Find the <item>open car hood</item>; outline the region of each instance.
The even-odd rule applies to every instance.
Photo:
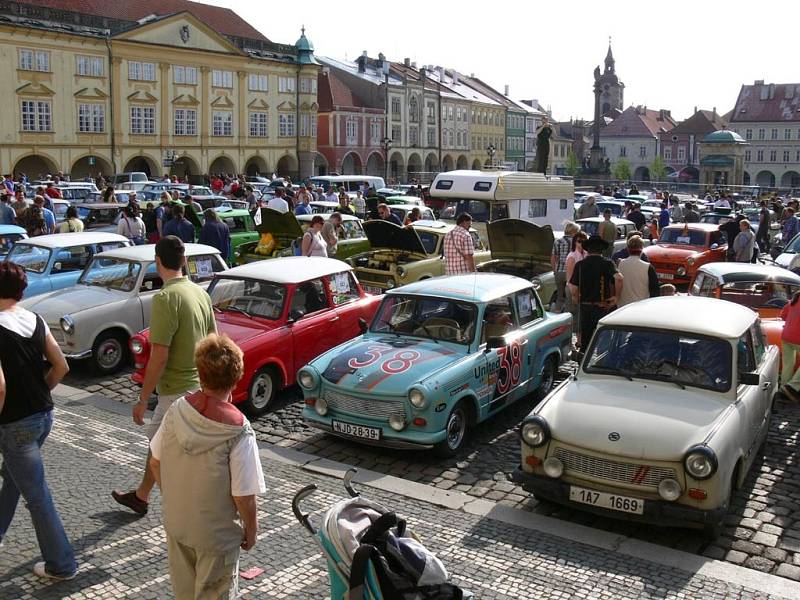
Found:
[[[554,242],[554,235],[552,229],[549,225],[539,226],[533,223],[519,219],[500,219],[487,224],[487,232],[492,259],[524,259],[549,262]]]
[[[390,222],[382,220],[370,220],[363,223],[363,226],[367,237],[373,249],[380,248],[385,248],[417,253],[425,255],[426,253],[421,241],[416,231],[411,227],[402,227]]]
[[[273,209],[267,208],[260,208],[261,222],[255,229],[262,234],[269,233],[276,237],[289,238],[297,238],[302,236],[303,232],[293,212],[289,211],[282,213]]]

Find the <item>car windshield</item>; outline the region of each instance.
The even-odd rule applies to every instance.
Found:
[[[771,308],[780,309],[785,306],[795,292],[800,291],[800,285],[793,285],[760,281],[742,281],[740,282],[733,282],[723,285],[720,290],[720,298],[755,309],[764,308]]]
[[[391,333],[409,335],[464,344],[470,344],[474,336],[477,310],[473,304],[440,298],[399,295],[388,295],[384,299],[372,323],[371,331],[377,333]]]
[[[142,266],[139,262],[134,262],[124,259],[100,257],[95,257],[86,268],[80,278],[79,283],[86,285],[99,287],[126,292],[132,291],[136,285]]]
[[[783,253],[789,253],[794,254],[800,251],[800,235],[795,235],[797,236],[793,237],[783,250]]]
[[[51,255],[51,250],[46,248],[30,244],[16,244],[11,250],[7,256],[6,260],[13,262],[19,265],[26,271],[34,273],[44,273]]]
[[[23,238],[22,234],[14,233],[8,234],[0,234],[0,253],[7,253],[12,247],[15,241]]]
[[[418,235],[427,254],[431,254],[435,253],[439,240],[439,236],[434,233],[417,229],[416,230]]]
[[[698,230],[689,230],[681,228],[664,228],[659,239],[659,244],[675,244],[706,247],[706,232]]]
[[[587,236],[597,235],[597,233],[599,226],[599,222],[589,221],[580,221],[579,223],[581,231],[585,232]]]
[[[597,204],[598,210],[602,213],[605,209],[609,209],[612,211],[612,215],[617,217],[621,216],[622,212],[622,205],[616,203],[604,202],[598,202]]]
[[[340,238],[345,239],[365,239],[366,237],[360,222],[356,220],[347,220],[342,222],[342,231],[340,234]]]
[[[726,392],[731,386],[731,344],[725,340],[698,336],[682,332],[653,329],[638,329],[634,330],[609,327],[603,327],[596,333],[584,364],[584,371],[590,373],[614,375],[632,379],[647,379],[671,382],[679,386],[690,386]]]
[[[245,313],[249,315],[277,321],[282,314],[287,293],[284,285],[264,281],[222,277],[214,280],[208,290],[213,305],[216,309],[224,311]]]

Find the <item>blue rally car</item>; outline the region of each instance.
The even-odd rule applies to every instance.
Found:
[[[509,275],[482,273],[428,279],[388,291],[366,333],[323,354],[298,371],[298,381],[305,397],[304,419],[311,426],[331,434],[371,444],[404,449],[435,449],[440,455],[453,456],[463,444],[469,427],[483,421],[528,393],[544,394],[551,389],[558,366],[566,358],[571,340],[571,315],[546,313],[531,282]]]

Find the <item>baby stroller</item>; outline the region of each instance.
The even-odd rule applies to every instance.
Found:
[[[293,497],[292,508],[297,519],[312,535],[324,553],[328,566],[331,600],[471,600],[473,595],[448,582],[449,575],[440,560],[423,546],[406,526],[406,522],[380,504],[362,498],[352,485],[352,479],[358,470],[350,468],[344,476],[344,486],[350,497],[337,502],[324,514],[318,531],[312,524],[308,515],[301,512],[300,503],[318,488],[313,484],[303,488]]]

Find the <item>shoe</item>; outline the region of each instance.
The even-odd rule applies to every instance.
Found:
[[[126,493],[122,493],[115,490],[111,494],[115,501],[124,506],[130,509],[134,512],[140,515],[146,515],[148,511],[148,503],[140,499],[136,494],[135,489]]]
[[[68,575],[55,575],[47,572],[45,566],[45,562],[38,562],[34,565],[33,570],[34,574],[42,578],[55,580],[60,581],[65,581],[75,579],[77,572],[74,572]]]

